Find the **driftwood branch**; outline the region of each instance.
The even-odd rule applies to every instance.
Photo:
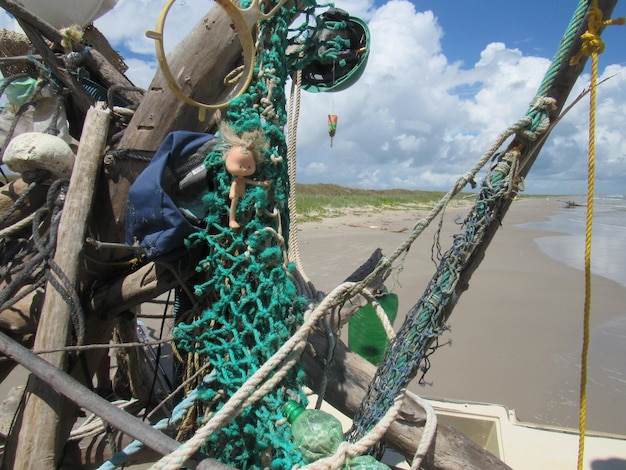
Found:
[[[52,388],[79,406],[99,416],[104,417],[109,424],[132,437],[139,440],[149,447],[162,455],[170,453],[179,447],[180,443],[157,430],[142,420],[118,408],[88,389],[73,378],[60,370],[0,332],[0,351],[25,367],[42,380],[46,381]],[[197,465],[202,457],[187,462],[192,468],[226,470],[232,468],[212,459],[204,459],[202,466]],[[19,466],[19,468],[43,468],[41,463],[29,466]],[[51,431],[44,428],[45,433]]]
[[[92,205],[96,177],[98,172],[106,139],[110,116],[110,112],[101,106],[91,109],[87,116],[72,177],[69,186],[59,226],[58,245],[54,260],[60,271],[64,273],[73,289],[78,285],[79,258],[85,235],[88,216]],[[56,468],[66,437],[61,430],[67,426],[64,417],[65,405],[57,393],[49,389],[45,381],[31,380],[27,388],[30,394],[29,405],[24,412],[23,424],[20,433],[20,444],[15,450],[15,461],[25,465],[25,468]],[[66,298],[49,283],[34,346],[39,349],[50,349],[67,345],[71,331],[71,308]],[[62,371],[66,365],[66,356],[64,352],[46,354],[46,361]],[[15,444],[17,439],[11,439]]]
[[[328,343],[325,333],[319,329],[309,335],[309,344],[303,357],[303,363],[310,386],[314,392],[320,393],[319,384],[327,380],[324,397],[330,404],[349,417],[355,415],[375,373],[375,366],[351,351],[340,341],[336,344],[332,362],[325,367]],[[467,438],[450,426],[439,424],[434,444],[434,450],[429,461],[423,463],[424,468],[435,470],[455,470],[459,468],[481,470],[502,470],[510,468],[487,451]],[[385,437],[388,446],[396,450],[409,460],[413,458],[422,435],[425,413],[421,407],[408,396],[400,414],[406,418],[391,425]]]

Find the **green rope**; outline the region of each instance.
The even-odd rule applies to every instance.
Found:
[[[537,96],[547,96],[548,91],[550,90],[558,73],[564,65],[568,65],[566,60],[570,55],[571,48],[573,44],[580,36],[580,28],[586,17],[589,6],[589,0],[580,0],[577,8],[574,13],[558,48],[553,58],[550,66],[537,92]]]

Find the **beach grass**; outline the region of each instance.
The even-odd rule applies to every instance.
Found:
[[[349,210],[353,212],[379,210],[432,209],[443,196],[445,192],[398,189],[374,190],[351,188],[333,184],[296,184],[296,208],[298,221],[307,221],[322,220],[326,218],[340,216]],[[469,194],[459,194],[456,198],[460,200]]]

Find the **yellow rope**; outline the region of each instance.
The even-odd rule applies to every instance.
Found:
[[[615,24],[624,24],[624,18],[602,21],[602,12],[598,7],[598,0],[594,0],[588,14],[588,30],[581,36],[582,40],[581,51],[571,59],[570,64],[576,64],[583,55],[591,56],[592,64],[590,94],[590,107],[588,175],[587,206],[584,261],[585,283],[583,340],[581,359],[579,429],[578,470],[583,470],[585,432],[586,428],[586,410],[587,398],[586,393],[589,338],[591,291],[591,255],[594,195],[595,161],[595,144],[596,96],[598,76],[598,55],[604,51],[605,45],[598,33],[603,26]]]

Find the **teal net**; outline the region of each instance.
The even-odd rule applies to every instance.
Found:
[[[206,228],[190,237],[188,244],[192,246],[205,245],[207,255],[196,267],[203,280],[195,286],[195,295],[213,301],[198,319],[177,325],[174,334],[178,350],[191,354],[212,365],[216,376],[214,385],[198,389],[198,399],[203,405],[198,421],[198,425],[216,411],[271,357],[302,323],[307,300],[300,296],[292,279],[294,267],[288,262],[287,245],[289,229],[287,148],[284,130],[287,123],[285,85],[290,73],[305,66],[316,50],[313,46],[302,48],[320,25],[313,20],[317,5],[311,1],[300,3],[300,10],[283,8],[270,19],[259,22],[258,37],[263,45],[257,52],[253,80],[245,93],[232,101],[227,110],[225,120],[237,134],[260,131],[267,142],[251,180],[271,182],[268,188],[248,184],[236,207],[236,218],[241,228],[229,227],[230,193],[233,176],[225,170],[224,151],[218,148],[206,156],[205,164],[215,190],[202,198],[207,210]],[[289,468],[302,463],[302,457],[292,442],[289,426],[283,419],[282,407],[289,398],[307,401],[301,390],[305,378],[302,370],[297,366],[291,369],[278,385],[257,402],[243,410],[218,432],[209,437],[202,450],[208,455],[237,468]],[[289,63],[286,52],[289,45],[300,47],[302,51]],[[303,21],[300,26],[289,30],[289,25],[297,15]]]

